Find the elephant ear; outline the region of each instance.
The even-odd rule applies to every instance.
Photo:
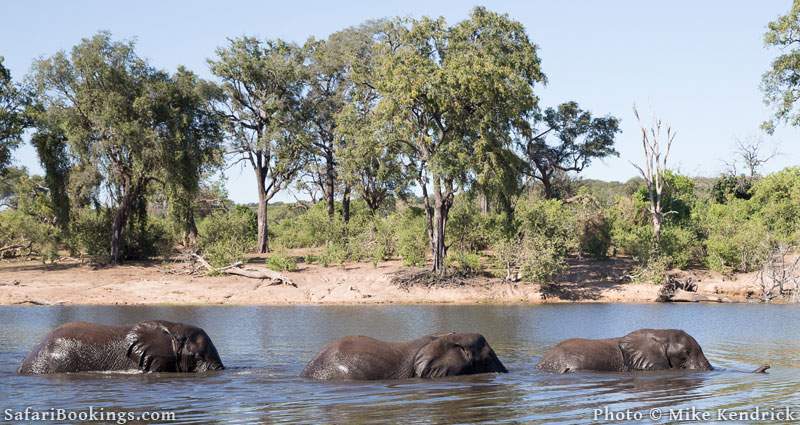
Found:
[[[666,352],[667,346],[667,341],[649,330],[637,330],[623,337],[620,341],[619,346],[622,352],[625,365],[631,370],[656,370],[669,369],[671,366]]]
[[[470,352],[458,344],[448,340],[446,337],[440,337],[424,345],[416,354],[414,360],[414,376],[422,378],[438,378],[456,374],[471,363],[471,356]]]
[[[147,321],[136,324],[126,335],[126,342],[128,346],[127,357],[135,363],[140,370],[147,372],[178,372],[180,344],[163,322],[155,321]]]

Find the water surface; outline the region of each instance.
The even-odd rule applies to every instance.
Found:
[[[689,408],[716,413],[718,408],[744,411],[788,408],[800,412],[800,306],[787,305],[595,305],[491,306],[114,307],[64,306],[42,307],[0,307],[0,421],[5,410],[64,408],[79,411],[91,406],[107,410],[142,411],[170,410],[176,413],[177,423],[490,423],[595,423],[594,409],[608,408],[611,412],[663,410]],[[150,374],[67,374],[55,376],[17,376],[14,372],[28,351],[50,330],[64,322],[81,320],[111,324],[128,324],[152,318],[198,324],[210,334],[228,370],[200,375]],[[485,335],[511,373],[431,380],[355,383],[317,382],[298,377],[304,366],[327,341],[346,335],[366,335],[387,340],[404,340],[442,331],[480,332]],[[558,375],[536,371],[534,366],[545,349],[568,337],[616,337],[640,327],[681,328],[695,336],[709,359],[719,370],[699,373],[664,372],[631,374],[586,373]],[[773,366],[768,375],[756,375],[737,372],[751,370],[766,361]]]

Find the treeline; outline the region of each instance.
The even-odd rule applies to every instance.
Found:
[[[63,249],[111,262],[162,255],[179,245],[201,250],[220,267],[249,251],[264,253],[272,248],[321,247],[320,262],[401,257],[409,264],[430,263],[435,274],[483,267],[477,253],[490,251],[508,279],[546,280],[563,267],[566,255],[631,254],[644,265],[679,266],[704,263],[723,270],[746,270],[752,267],[739,246],[715,246],[747,230],[749,240],[786,240],[794,231],[795,217],[783,216],[785,227],[774,228],[764,187],[778,180],[795,185],[795,169],[767,177],[732,173],[715,181],[715,196],[700,195],[694,181],[659,167],[643,179],[616,186],[582,181],[577,177],[593,160],[617,154],[613,144],[619,132],[619,118],[585,110],[572,100],[550,106],[540,104],[537,92],[546,81],[536,46],[518,21],[479,7],[455,25],[435,18],[379,20],[339,31],[322,40],[311,38],[301,45],[277,39],[235,38],[222,45],[208,62],[214,81],[206,81],[184,67],[170,72],[155,67],[136,53],[134,44],[101,32],[66,51],[34,62],[30,74],[16,84],[0,61],[0,160],[5,208],[0,214],[0,236],[5,256],[31,249],[50,259]],[[220,170],[242,164],[254,170],[258,199],[254,209],[230,205],[221,183],[212,179]],[[11,153],[27,132],[46,173],[42,178],[10,166]],[[304,195],[296,204],[274,208],[269,202],[287,188]],[[274,267],[289,268],[292,259],[273,254]],[[752,224],[728,228],[731,216]],[[657,194],[659,227],[653,225]]]

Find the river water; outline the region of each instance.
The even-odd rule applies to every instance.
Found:
[[[488,306],[117,307],[84,306],[26,307],[0,307],[0,416],[29,408],[40,411],[51,409],[123,411],[174,411],[177,423],[505,423],[592,423],[625,416],[647,421],[654,410],[663,415],[660,422],[668,423],[670,410],[690,414],[727,415],[778,412],[785,409],[800,414],[800,306],[788,305],[590,305]],[[156,318],[202,326],[213,340],[228,370],[199,375],[149,374],[69,374],[54,376],[17,376],[15,371],[26,354],[48,331],[62,323],[79,320],[112,324],[128,324]],[[404,340],[443,331],[478,332],[484,334],[511,373],[427,380],[356,383],[317,382],[298,377],[304,366],[327,341],[346,335],[366,335],[387,340]],[[586,373],[559,375],[536,371],[535,365],[545,349],[569,337],[613,337],[642,327],[681,328],[694,335],[717,370],[710,372],[662,372],[631,374]],[[772,365],[769,375],[743,373],[765,362]]]

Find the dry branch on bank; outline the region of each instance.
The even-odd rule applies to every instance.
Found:
[[[221,268],[215,268],[201,256],[197,254],[192,254],[192,258],[202,265],[209,273],[219,273],[240,276],[257,279],[267,279],[271,281],[271,285],[278,285],[282,284],[297,287],[297,285],[284,275],[280,273],[267,269],[244,268],[242,262],[238,262]]]

